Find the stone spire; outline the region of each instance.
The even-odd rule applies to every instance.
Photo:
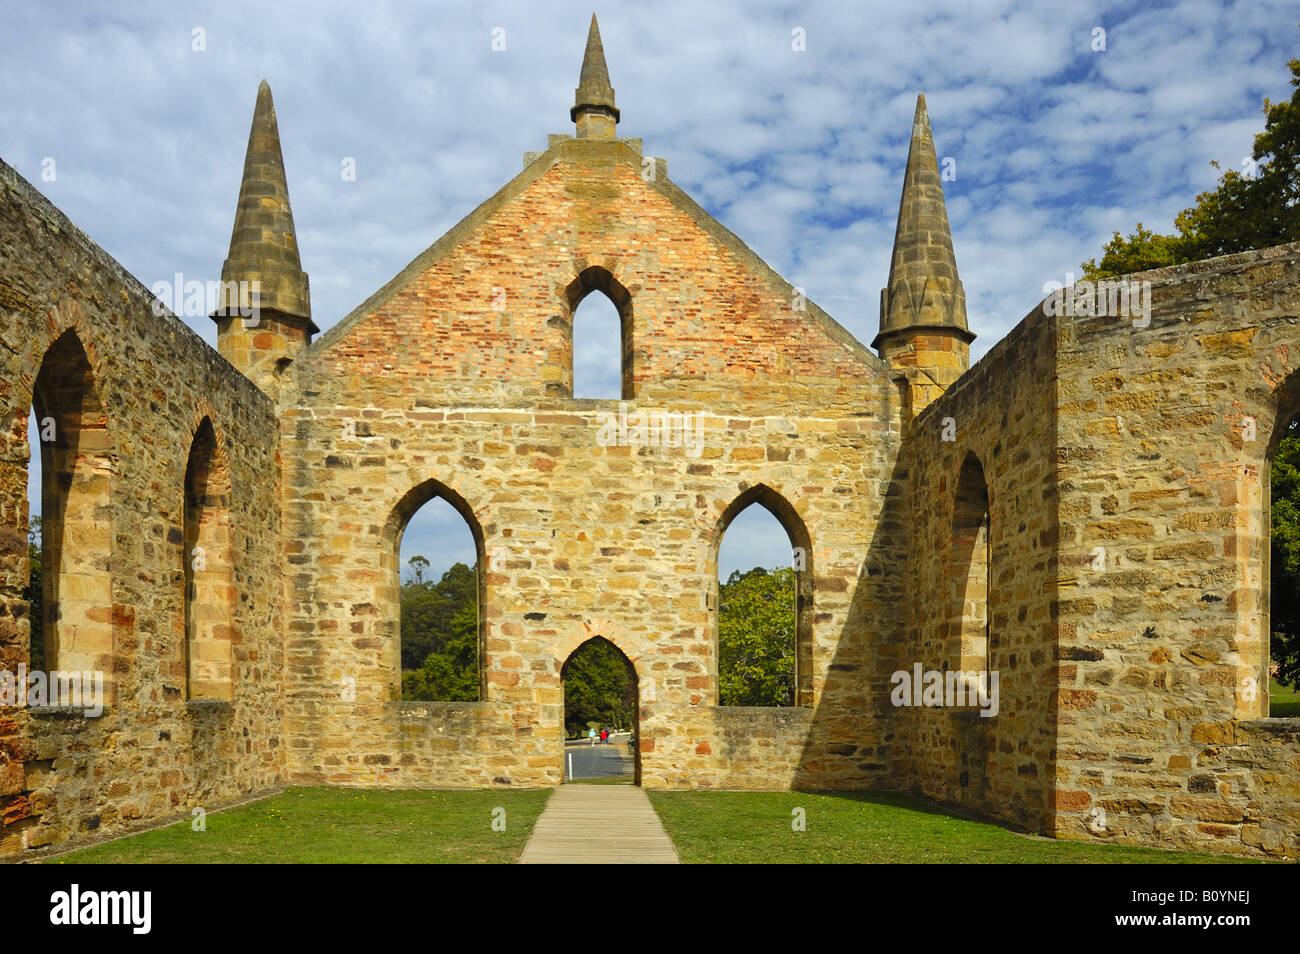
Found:
[[[969,368],[969,345],[975,336],[968,330],[964,292],[957,271],[939,171],[924,95],[918,97],[900,204],[888,284],[881,294],[880,331],[872,345],[889,364],[911,381],[910,413],[918,413]]]
[[[620,112],[615,105],[615,93],[610,82],[596,17],[593,12],[578,86],[575,91],[575,103],[571,110],[571,118],[577,126],[577,138],[592,138],[615,139],[615,127],[620,117]]]
[[[229,252],[222,269],[223,291],[217,314],[223,314],[226,307],[249,307],[253,302],[235,299],[223,285],[228,282],[260,282],[260,307],[310,322],[310,307],[307,275],[302,271],[292,216],[275,112],[269,84],[263,79],[258,90]]]
[[[918,96],[899,210],[888,285],[881,294],[880,332],[872,346],[878,348],[889,335],[919,326],[945,329],[968,344],[975,336],[968,331],[964,291],[958,276],[935,150],[924,95]]]
[[[270,394],[277,393],[279,375],[319,329],[311,320],[308,275],[302,270],[290,204],[276,117],[269,84],[262,79],[257,96],[228,256],[222,266],[222,284],[213,318],[218,323],[218,349],[222,356]]]

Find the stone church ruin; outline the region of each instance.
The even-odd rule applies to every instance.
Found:
[[[269,86],[259,87],[218,310],[216,352],[7,165],[0,164],[0,575],[0,669],[16,674],[39,643],[47,670],[102,673],[102,714],[63,704],[0,705],[0,854],[102,838],[291,784],[438,788],[555,786],[564,780],[562,670],[579,645],[603,637],[625,654],[637,676],[640,785],[664,789],[884,789],[911,792],[1015,827],[1056,837],[1275,856],[1300,854],[1300,720],[1268,719],[1269,460],[1286,422],[1300,409],[1300,246],[1284,246],[1149,272],[1149,320],[1037,304],[976,366],[925,101],[918,99],[877,338],[866,348],[669,180],[667,164],[617,132],[621,118],[593,19],[567,135],[553,135],[516,176],[323,335],[313,322]],[[753,502],[770,510],[806,558],[797,574],[796,705],[772,709],[719,706],[717,695],[718,545],[733,516]],[[462,703],[400,702],[399,545],[407,520],[437,496],[468,523],[478,552],[480,699]],[[589,294],[607,295],[621,315],[622,399],[574,399],[572,314]],[[34,621],[27,600],[27,419],[32,408],[55,427],[42,446],[45,614]],[[997,673],[997,706],[894,704],[895,673]],[[609,440],[620,411],[681,421],[680,440]]]

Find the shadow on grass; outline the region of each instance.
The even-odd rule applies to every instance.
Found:
[[[903,809],[924,814],[934,815],[956,819],[982,822],[985,820],[957,809],[926,801],[916,796],[900,792],[878,791],[853,792],[829,790],[827,791],[809,791],[808,794],[830,799],[840,799],[853,802],[866,803]],[[802,792],[792,792],[796,795]]]
[[[996,863],[1171,864],[1241,863],[1255,860],[1240,857],[1025,835],[991,822],[975,819],[908,794],[894,792],[792,791],[779,792],[653,791],[647,793],[685,863]]]

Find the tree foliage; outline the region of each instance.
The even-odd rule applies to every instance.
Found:
[[[1105,246],[1100,261],[1092,259],[1082,264],[1083,276],[1090,280],[1113,278],[1133,272],[1194,261],[1210,257],[1300,241],[1300,58],[1289,61],[1293,93],[1289,101],[1264,103],[1265,130],[1255,137],[1251,157],[1243,162],[1243,168],[1223,171],[1214,189],[1197,195],[1195,204],[1175,217],[1175,233],[1164,235],[1151,232],[1139,222],[1134,233],[1123,237],[1117,231]]]
[[[1300,619],[1300,426],[1293,419],[1274,456],[1271,471],[1271,610],[1271,659],[1277,670],[1276,677],[1280,683],[1300,689]]]
[[[593,638],[577,648],[566,662],[563,671],[566,736],[571,737],[585,735],[588,728],[603,728],[622,729],[632,726],[636,717],[637,694],[635,674],[625,657],[613,644],[602,638]]]
[[[456,562],[436,583],[423,577],[429,563],[422,556],[410,559],[414,578],[401,586],[401,625],[402,699],[436,701],[475,701],[479,698],[477,578],[475,569]]]
[[[745,573],[736,570],[719,589],[718,679],[720,704],[742,706],[790,706],[794,704],[795,639],[795,571],[790,568],[765,569],[757,567]]]
[[[423,577],[424,570],[417,561],[422,561],[425,569],[429,561],[417,556],[408,561],[415,571],[414,578],[401,586],[401,653],[403,670],[418,669],[431,653],[441,653],[454,632],[453,620],[467,605],[476,607],[477,585],[476,570],[461,563],[455,563],[437,582]]]

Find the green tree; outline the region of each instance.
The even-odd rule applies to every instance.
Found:
[[[421,555],[415,555],[408,560],[408,564],[411,568],[415,584],[422,584],[424,581],[424,573],[428,571],[430,564],[427,558]]]
[[[795,632],[795,571],[790,568],[755,568],[745,573],[735,571],[719,589],[719,629],[718,666],[720,702],[724,705],[753,706],[789,706],[794,704]]]
[[[1142,270],[1194,261],[1214,256],[1274,246],[1300,240],[1300,58],[1289,61],[1293,93],[1289,101],[1264,103],[1265,130],[1254,138],[1252,155],[1241,168],[1224,170],[1215,188],[1197,196],[1195,204],[1175,217],[1175,234],[1154,234],[1139,223],[1135,232],[1125,237],[1116,232],[1104,248],[1100,261],[1092,259],[1082,264],[1083,276],[1090,280],[1112,278]]]
[[[1091,260],[1082,264],[1083,276],[1089,280],[1112,278],[1139,271],[1179,264],[1190,261],[1187,244],[1180,236],[1156,234],[1147,229],[1139,222],[1134,233],[1124,238],[1117,230],[1104,248],[1101,263]]]
[[[402,694],[404,699],[430,701],[476,701],[479,697],[478,662],[478,622],[476,601],[461,605],[450,621],[450,631],[437,650],[431,652],[417,669],[403,673]]]
[[[436,583],[423,578],[429,562],[422,557],[414,557],[410,562],[416,578],[401,586],[401,627],[402,699],[428,701],[476,701],[479,697],[477,577],[476,570],[461,563],[454,564]]]
[[[1276,678],[1282,684],[1300,688],[1300,602],[1300,425],[1300,421],[1292,420],[1274,456],[1271,469],[1271,609],[1271,659],[1278,669]]]
[[[602,638],[595,638],[586,642],[573,653],[564,665],[563,676],[566,736],[571,737],[584,734],[589,727],[627,728],[634,723],[637,701],[635,675],[624,656],[613,644]]]
[[[45,670],[42,554],[41,545],[42,523],[40,515],[34,515],[30,518],[28,538],[29,565],[30,569],[29,581],[22,594],[22,598],[29,604],[30,635],[29,671]]]
[[[453,631],[453,619],[467,605],[476,604],[477,582],[476,570],[461,563],[454,564],[436,583],[422,577],[429,562],[422,557],[414,557],[410,562],[417,578],[401,586],[401,657],[403,670],[419,669],[430,654],[442,652]],[[424,566],[417,565],[416,560],[424,560]]]

